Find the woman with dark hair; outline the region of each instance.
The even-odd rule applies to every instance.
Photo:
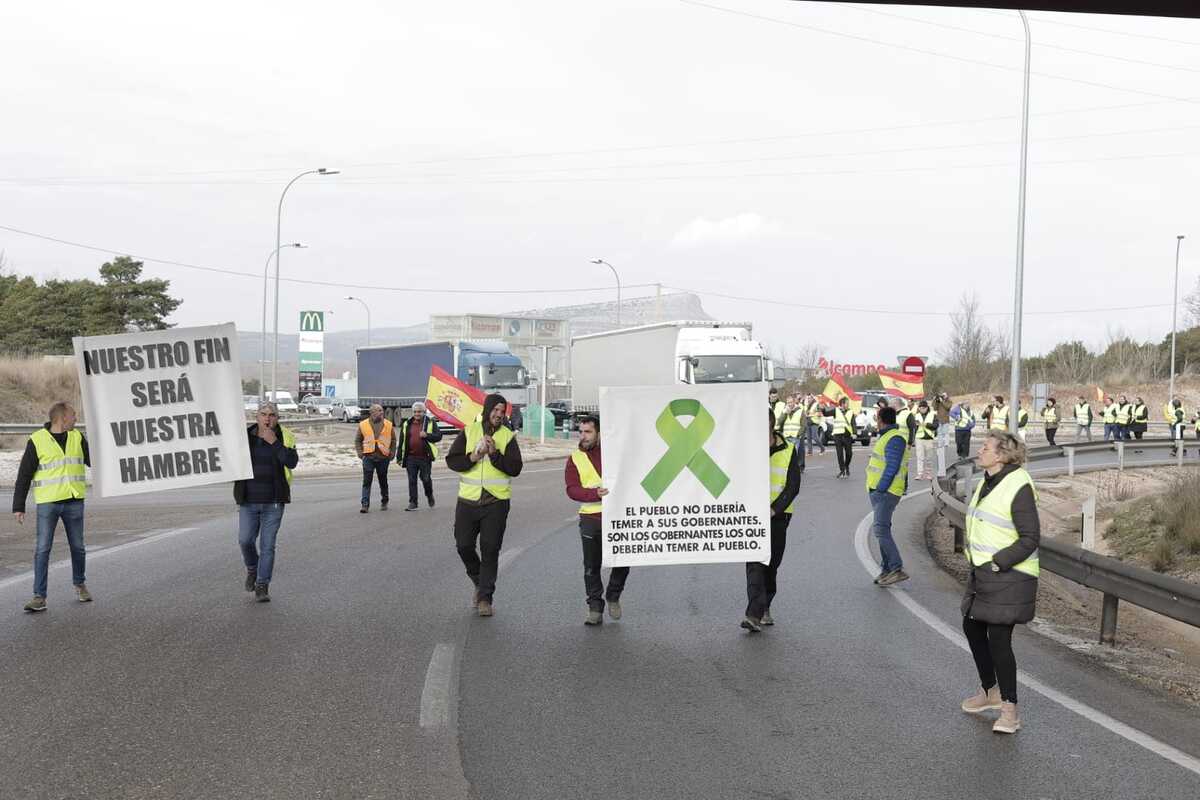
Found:
[[[1017,666],[1011,643],[1015,624],[1028,622],[1034,618],[1038,586],[1040,526],[1036,493],[1031,476],[1023,467],[1027,451],[1020,439],[1005,431],[990,430],[977,458],[986,475],[976,488],[968,509],[964,549],[970,568],[965,597],[962,602],[963,626],[979,675],[981,690],[960,705],[964,712],[978,714],[992,709],[1001,711],[992,731],[1011,735],[1022,727],[1017,710]]]

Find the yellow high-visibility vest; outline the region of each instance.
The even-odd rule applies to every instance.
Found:
[[[996,429],[1003,430],[1007,429],[1008,425],[1009,407],[1006,405],[998,407],[993,406],[989,424],[989,429]]]
[[[918,425],[916,436],[917,439],[935,439],[934,424],[936,420],[936,412],[930,411],[923,417],[918,410],[916,414]]]
[[[479,501],[485,488],[494,497],[500,500],[511,499],[511,477],[493,465],[489,457],[485,457],[473,465],[467,472],[461,473],[458,496],[469,501]],[[475,421],[466,430],[466,454],[471,454],[484,436],[482,421]],[[506,426],[500,426],[492,435],[498,452],[503,453],[515,436]]]
[[[1031,477],[1025,469],[1018,469],[1008,475],[980,501],[984,481],[977,486],[967,513],[965,554],[972,565],[979,566],[993,560],[994,554],[1014,544],[1020,536],[1013,522],[1011,510],[1012,503],[1020,489],[1027,485],[1036,490]],[[1012,568],[1037,578],[1040,571],[1037,550],[1026,559]]]
[[[785,438],[798,438],[807,424],[805,408],[801,407],[797,407],[786,417],[783,425],[782,432]]]
[[[1118,405],[1114,402],[1110,405],[1104,408],[1103,421],[1106,424],[1113,424],[1116,422]]]
[[[81,432],[73,429],[68,431],[65,449],[60,446],[48,429],[42,428],[30,435],[38,458],[38,466],[33,476],[32,485],[35,502],[41,504],[84,498],[86,494],[86,474]]]
[[[1078,425],[1086,426],[1090,424],[1090,405],[1086,403],[1082,404],[1077,404],[1075,407],[1075,418]]]
[[[851,420],[846,411],[839,407],[834,410],[833,425],[833,435],[836,436],[842,434],[846,434],[853,435],[853,425]]]
[[[600,475],[595,469],[590,459],[585,451],[577,449],[571,453],[571,459],[577,469],[582,488],[597,489],[602,486],[602,480]],[[580,515],[593,514],[598,514],[602,512],[602,502],[581,503],[579,509]]]
[[[794,452],[794,446],[791,442],[786,447],[770,455],[770,499],[772,503],[779,497],[786,485],[787,474]],[[793,513],[795,499],[785,508],[785,513]]]
[[[960,406],[959,411],[959,417],[956,423],[956,428],[961,429],[965,429],[971,426],[974,421],[974,417],[968,409],[965,409]]]
[[[1043,408],[1042,416],[1045,427],[1057,427],[1059,421],[1059,417],[1057,407],[1047,406]]]
[[[1122,425],[1128,425],[1131,419],[1132,413],[1132,405],[1128,403],[1121,405],[1117,405],[1116,412],[1116,423]]]
[[[866,471],[866,487],[869,492],[875,490],[879,483],[886,465],[886,449],[889,442],[896,438],[900,438],[905,444],[901,466],[888,489],[888,493],[901,497],[906,489],[910,449],[907,444],[907,432],[894,427],[879,437],[874,446]]]
[[[383,456],[389,456],[393,433],[393,423],[385,417],[382,422],[382,426],[379,436],[375,436],[371,421],[367,419],[360,422],[359,427],[363,437],[362,450],[363,455],[372,454],[377,448]]]

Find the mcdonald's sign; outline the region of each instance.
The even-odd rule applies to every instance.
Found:
[[[302,311],[300,314],[300,333],[311,332],[324,333],[324,311]]]

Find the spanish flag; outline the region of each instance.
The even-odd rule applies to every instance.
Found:
[[[907,399],[919,399],[924,397],[923,380],[903,373],[886,371],[881,370],[877,373],[883,388],[889,395],[901,397]]]
[[[482,414],[485,396],[484,392],[475,387],[468,386],[437,366],[432,366],[428,384],[426,405],[429,412],[439,419],[460,429],[464,429]]]
[[[828,404],[837,405],[842,397],[848,398],[849,408],[856,413],[861,410],[862,404],[861,397],[845,383],[841,375],[833,374],[823,391],[822,397]]]

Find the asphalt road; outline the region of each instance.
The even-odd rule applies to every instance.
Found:
[[[956,624],[959,588],[930,562],[916,533],[929,501],[918,494],[902,505],[896,524],[912,581],[893,591],[874,587],[856,549],[856,532],[867,507],[861,484],[862,450],[856,450],[855,480],[835,481],[832,454],[811,459],[781,574],[775,628],[751,637],[737,627],[745,601],[740,565],[635,569],[626,588],[624,620],[585,629],[579,539],[558,463],[533,464],[517,482],[493,619],[470,615],[468,583],[449,535],[454,483],[440,480],[437,510],[357,513],[357,480],[301,480],[284,522],[270,604],[254,604],[245,591],[227,486],[123,500],[129,520],[154,535],[94,553],[87,574],[96,602],[75,604],[65,561],[51,568],[49,613],[27,616],[17,610],[29,593],[29,576],[0,577],[0,798],[344,797],[461,798],[1021,797],[1189,798],[1200,796],[1200,722],[1183,706],[1126,682],[1033,633],[1016,637],[1019,664],[1058,701],[1024,684],[1020,690],[1026,729],[1014,737],[995,736],[986,722],[961,714],[957,704],[977,683],[969,657],[935,627]]]

